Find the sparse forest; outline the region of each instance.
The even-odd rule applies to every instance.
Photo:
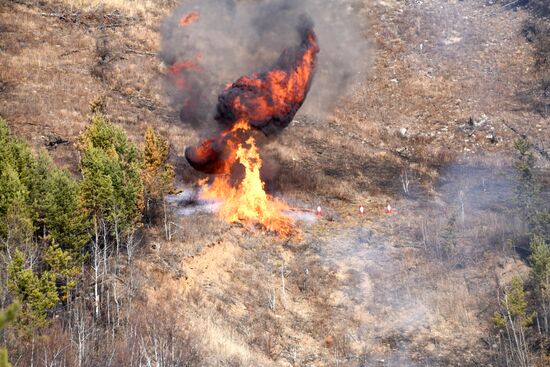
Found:
[[[96,101],[92,105],[90,121],[77,142],[81,157],[78,177],[56,167],[45,150],[34,155],[25,143],[11,133],[5,121],[0,121],[1,193],[2,285],[2,305],[9,305],[3,318],[3,339],[17,365],[31,365],[36,364],[81,366],[138,363],[148,356],[140,333],[147,326],[133,300],[140,292],[133,277],[134,257],[139,246],[143,246],[143,225],[165,221],[165,206],[162,199],[173,184],[173,169],[167,162],[170,147],[166,139],[149,127],[140,148],[130,142],[124,131],[111,123],[100,110],[101,104]],[[165,345],[158,353],[169,353],[164,358],[175,358],[172,363],[189,359],[191,354],[178,355],[174,345]],[[156,337],[180,340],[177,335],[158,333],[148,343],[157,343]]]

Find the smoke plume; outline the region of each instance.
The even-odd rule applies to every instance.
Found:
[[[223,115],[223,100],[219,103],[218,96],[229,85],[244,75],[263,72],[277,63],[284,51],[303,43],[304,29],[313,28],[321,50],[318,57],[315,77],[304,108],[309,113],[324,114],[357,83],[363,80],[368,60],[368,49],[366,39],[362,34],[359,22],[361,7],[352,1],[320,0],[295,1],[291,0],[249,1],[221,0],[194,0],[183,3],[162,25],[162,59],[168,68],[167,90],[174,106],[179,112],[181,120],[199,129],[203,135],[209,135],[223,127],[227,116]],[[261,126],[263,133],[272,133],[271,128]],[[220,124],[211,123],[216,119]]]

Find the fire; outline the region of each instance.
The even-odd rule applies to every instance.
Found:
[[[265,230],[276,232],[282,236],[287,236],[292,232],[293,224],[292,219],[285,215],[284,211],[288,209],[285,203],[267,194],[263,183],[260,177],[262,162],[254,139],[251,135],[244,144],[238,144],[235,154],[235,162],[240,164],[245,168],[244,179],[236,186],[232,186],[227,175],[216,176],[210,186],[203,183],[202,197],[208,199],[224,199],[218,215],[230,223],[239,222],[248,225],[260,224]]]
[[[261,130],[266,134],[271,134],[277,132],[288,125],[304,101],[310,88],[316,63],[316,56],[319,51],[315,35],[311,29],[304,33],[302,42],[298,47],[285,50],[273,68],[266,72],[249,76],[243,76],[223,91],[219,98],[217,109],[217,119],[221,124],[230,125],[240,119],[247,119],[252,126]]]
[[[284,213],[288,208],[284,202],[267,194],[260,175],[262,161],[253,135],[255,131],[262,131],[266,136],[279,132],[289,124],[305,100],[312,82],[319,48],[313,28],[309,25],[302,30],[302,42],[297,46],[285,50],[271,69],[265,72],[242,77],[224,89],[218,98],[216,119],[224,128],[216,136],[203,140],[197,147],[188,147],[185,152],[186,158],[193,168],[205,173],[217,175],[210,185],[201,182],[204,198],[215,199],[223,203],[218,215],[230,222],[240,222],[248,225],[259,224],[265,229],[287,237],[292,231],[294,221]],[[241,181],[236,184],[232,182],[232,175],[238,165],[244,167],[244,175]],[[188,64],[183,66],[185,70],[191,69]]]
[[[192,11],[188,13],[183,15],[179,22],[180,27],[186,27],[200,19],[200,14],[196,11]]]
[[[301,105],[305,98],[311,78],[315,61],[315,53],[319,50],[314,46],[308,48],[296,68],[289,73],[282,69],[277,68],[267,73],[265,78],[257,78],[243,77],[236,82],[232,87],[242,89],[243,93],[229,97],[231,105],[237,116],[246,116],[253,121],[258,122],[268,121],[280,116],[283,117],[289,114],[292,108],[297,104]],[[307,36],[312,45],[316,44],[311,35]]]
[[[180,90],[182,90],[190,88],[187,78],[185,76],[187,72],[192,71],[200,71],[201,69],[199,62],[200,58],[200,55],[196,57],[196,60],[184,60],[177,62],[170,66],[168,70],[174,81],[176,86]]]

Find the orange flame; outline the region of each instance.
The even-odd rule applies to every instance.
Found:
[[[271,70],[262,78],[256,75],[252,77],[246,76],[240,78],[232,87],[237,86],[249,92],[243,93],[232,100],[232,106],[238,118],[247,118],[253,121],[264,121],[289,114],[296,105],[303,103],[309,89],[316,60],[316,55],[319,49],[314,36],[311,32],[307,35],[308,47],[293,70],[285,70],[281,68],[275,68]]]
[[[282,201],[272,197],[265,192],[264,185],[260,177],[260,171],[262,163],[254,138],[250,136],[245,144],[238,144],[234,156],[234,163],[240,163],[245,169],[244,179],[235,187],[230,184],[229,175],[222,175],[216,176],[212,184],[208,186],[201,182],[203,190],[201,195],[206,199],[222,200],[221,208],[218,213],[220,217],[231,223],[239,222],[251,226],[259,223],[265,230],[276,232],[281,236],[286,237],[293,231],[293,220],[285,215],[284,211],[288,209],[287,205]]]
[[[217,136],[203,141],[199,146],[187,148],[185,154],[188,161],[193,167],[203,172],[218,174],[208,186],[205,181],[198,182],[202,187],[202,196],[206,199],[214,199],[223,202],[218,215],[230,223],[238,222],[250,225],[260,224],[266,230],[276,232],[285,238],[293,232],[294,222],[285,212],[289,209],[284,202],[271,196],[265,192],[265,186],[260,177],[262,162],[253,134],[252,127],[256,131],[261,130],[267,135],[279,131],[288,125],[304,101],[311,85],[319,47],[312,29],[306,32],[300,46],[284,51],[279,60],[271,70],[250,76],[244,76],[226,88],[219,97],[216,119],[227,127]],[[232,184],[231,176],[237,163],[244,167],[244,178],[237,184]]]
[[[201,71],[201,67],[199,63],[201,59],[201,55],[199,55],[193,60],[185,60],[179,61],[175,63],[169,67],[169,73],[174,79],[176,87],[180,90],[183,90],[189,88],[185,73],[191,70],[196,71]]]
[[[182,27],[186,27],[200,19],[200,14],[196,11],[192,11],[183,15],[179,22],[179,26]]]

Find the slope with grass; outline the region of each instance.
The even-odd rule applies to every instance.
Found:
[[[315,118],[307,109],[266,149],[269,163],[277,173],[268,182],[269,189],[301,207],[322,206],[326,214],[312,224],[300,223],[300,235],[287,241],[221,222],[209,213],[180,216],[173,210],[168,217],[175,232],[169,242],[159,226],[145,226],[133,268],[121,266],[119,277],[132,272],[132,286],[120,281],[123,292],[137,288],[127,315],[129,328],[120,327],[120,338],[113,344],[111,361],[137,361],[130,350],[140,350],[145,360],[170,343],[179,345],[170,356],[184,356],[189,365],[252,366],[368,366],[467,366],[499,364],[499,337],[490,320],[498,305],[497,294],[516,274],[526,279],[529,269],[507,242],[521,243],[525,225],[515,213],[513,142],[524,133],[535,146],[537,168],[547,173],[548,161],[542,153],[550,146],[550,121],[541,106],[546,102],[537,65],[537,44],[526,39],[524,30],[533,15],[528,8],[511,9],[474,0],[364,1],[366,36],[373,50],[367,81],[342,100],[332,114]],[[170,139],[178,189],[191,188],[200,176],[187,165],[183,157],[184,147],[198,141],[197,132],[180,123],[163,90],[164,70],[158,57],[161,21],[177,4],[171,1],[77,0],[0,2],[0,114],[36,151],[46,144],[55,162],[77,174],[79,157],[75,142],[89,119],[89,103],[97,96],[103,97],[107,116],[126,131],[131,141],[139,142],[150,124]],[[66,325],[60,322],[49,329],[48,350],[71,340]],[[101,366],[110,346],[103,346],[89,361]],[[542,177],[542,190],[547,195],[550,181],[547,174]],[[388,201],[396,208],[390,217],[383,212]],[[75,361],[76,352],[69,348],[64,361]],[[91,317],[78,319],[93,329]],[[364,205],[367,213],[360,217],[357,206]],[[532,360],[543,366],[541,357]]]

